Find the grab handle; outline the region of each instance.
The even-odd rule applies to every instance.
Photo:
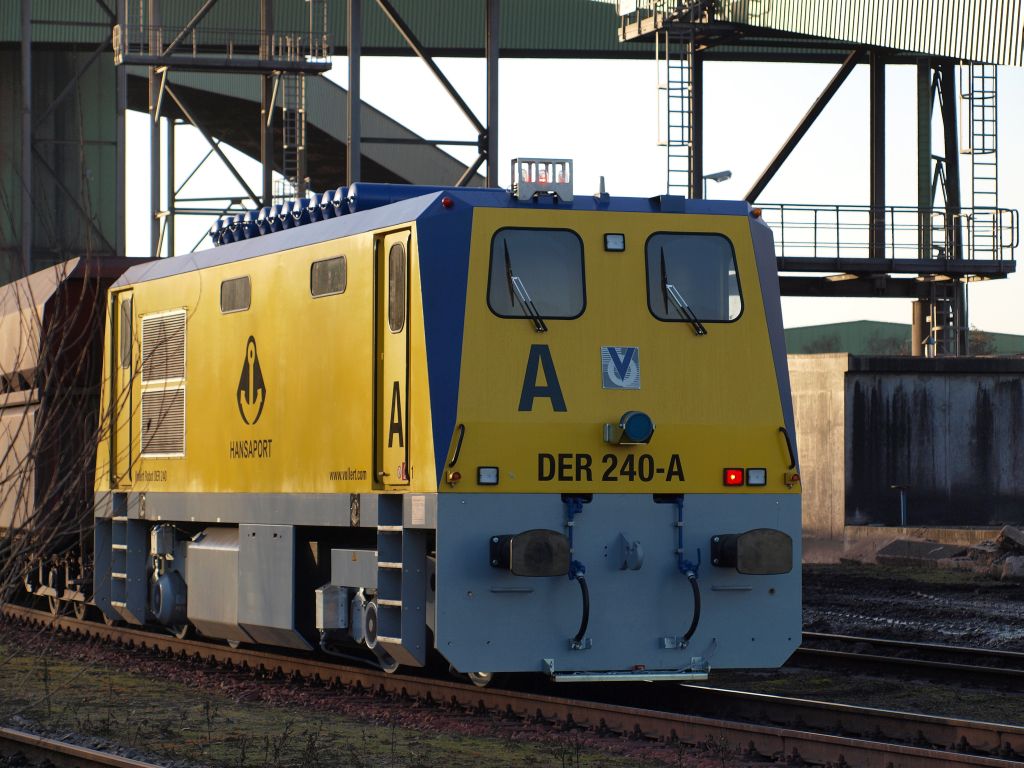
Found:
[[[785,426],[779,427],[779,431],[784,436],[788,453],[789,454],[790,462],[788,469],[794,469],[796,465],[795,456],[789,434]]]

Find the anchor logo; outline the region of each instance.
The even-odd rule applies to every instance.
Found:
[[[254,337],[250,336],[247,341],[245,357],[237,392],[239,411],[242,418],[246,424],[253,425],[259,420],[264,406],[266,391],[256,349],[256,343]]]

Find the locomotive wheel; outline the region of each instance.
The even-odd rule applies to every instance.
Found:
[[[58,566],[54,565],[48,570],[47,577],[47,586],[59,593],[63,591],[63,581]],[[52,615],[57,616],[60,610],[61,598],[57,596],[47,596],[49,610]]]
[[[177,639],[182,640],[186,639],[191,633],[192,626],[186,621],[185,623],[179,626],[172,626],[168,628],[169,630]]]
[[[106,613],[101,612],[101,614],[104,624],[111,627],[118,626],[122,625],[124,623],[119,619],[112,619],[106,615]]]
[[[489,686],[493,679],[493,673],[487,672],[471,672],[467,674],[469,679],[475,686],[483,688]]]
[[[72,604],[75,618],[79,620],[84,620],[88,612],[88,605],[83,601],[73,601]]]
[[[239,649],[241,645],[241,641],[230,639],[226,640],[226,642],[229,647],[234,650]]]

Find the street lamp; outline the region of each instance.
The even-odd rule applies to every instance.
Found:
[[[732,174],[731,170],[723,170],[723,171],[707,174],[703,176],[703,195],[704,199],[707,199],[707,183],[709,179],[716,182],[722,182],[731,178]]]

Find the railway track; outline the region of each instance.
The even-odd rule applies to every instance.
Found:
[[[790,660],[790,664],[797,666],[812,665],[842,666],[862,671],[866,669],[927,677],[932,679],[977,685],[981,684],[1016,690],[1024,689],[1024,653],[1010,651],[974,648],[876,638],[804,632],[802,644]]]
[[[16,620],[86,637],[94,637],[147,651],[181,656],[292,677],[302,676],[354,690],[367,690],[504,718],[528,719],[634,738],[694,744],[728,743],[749,760],[769,759],[874,768],[952,765],[1021,768],[1024,763],[1024,727],[983,723],[676,684],[559,687],[545,686],[542,692],[478,687],[467,683],[405,674],[394,674],[306,657],[283,656],[262,651],[170,637],[122,627],[111,627],[9,605],[3,613]]]
[[[19,753],[30,761],[43,761],[47,765],[63,768],[159,768],[154,764],[140,761],[78,745],[0,726],[0,755],[11,755]]]

